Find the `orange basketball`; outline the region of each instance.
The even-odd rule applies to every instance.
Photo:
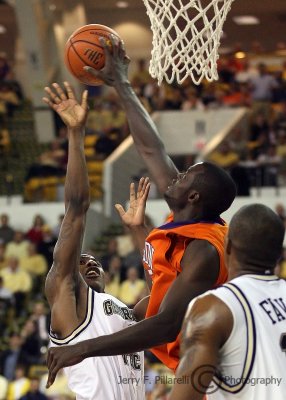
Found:
[[[72,75],[81,82],[87,85],[95,86],[100,85],[104,82],[94,77],[83,69],[84,66],[90,66],[98,70],[102,69],[104,67],[105,61],[104,49],[99,41],[100,36],[108,39],[111,33],[119,37],[119,35],[112,29],[106,26],[98,24],[89,24],[77,29],[70,37],[67,41],[65,47],[65,62],[66,66]]]

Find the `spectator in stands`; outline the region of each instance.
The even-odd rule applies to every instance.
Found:
[[[38,276],[42,276],[46,274],[48,268],[47,266],[47,262],[45,258],[42,254],[39,254],[37,250],[37,246],[33,243],[29,243],[28,250],[28,256],[20,260],[20,267],[24,270],[28,272],[32,277]]]
[[[23,365],[19,365],[16,367],[15,374],[15,378],[8,386],[7,400],[18,400],[29,391],[30,387],[30,380],[27,378],[26,373],[26,367]]]
[[[24,234],[22,231],[18,230],[14,232],[14,236],[13,240],[8,243],[6,247],[5,257],[8,258],[11,256],[15,256],[16,257],[20,260],[23,258],[27,257],[28,253],[28,251],[29,241],[25,240]]]
[[[278,184],[278,176],[279,170],[281,163],[281,158],[277,153],[277,149],[275,145],[272,145],[268,147],[267,153],[261,154],[260,155],[257,160],[262,172],[262,182],[264,186],[275,186],[275,188]]]
[[[120,284],[119,298],[120,300],[130,307],[134,306],[138,301],[140,297],[141,293],[145,287],[145,281],[141,279],[139,279],[138,269],[134,267],[130,267],[127,271],[127,279]]]
[[[21,336],[17,333],[13,332],[9,338],[9,344],[8,349],[4,350],[5,351],[0,352],[0,372],[8,381],[12,381],[14,378],[17,364],[24,363],[25,361],[24,355],[21,349],[22,344],[22,340]]]
[[[7,266],[7,260],[5,256],[6,248],[6,247],[5,243],[1,242],[3,243],[0,242],[0,270]]]
[[[17,95],[11,86],[8,82],[0,82],[0,113],[1,113],[5,116],[12,117],[15,109],[20,103],[20,101]]]
[[[111,258],[114,256],[119,256],[118,251],[118,243],[115,237],[111,237],[108,242],[107,249],[104,254],[101,258],[100,261],[104,271],[107,271],[109,269]]]
[[[39,364],[41,360],[42,355],[41,354],[41,340],[37,328],[36,322],[30,317],[25,323],[21,331],[22,345],[22,351],[25,357],[25,361],[26,365],[30,366]]]
[[[54,139],[50,144],[50,148],[39,156],[37,161],[30,166],[27,172],[25,180],[27,183],[31,178],[38,177],[47,177],[54,176],[59,177],[64,176],[66,167],[66,152],[61,146],[61,139]]]
[[[31,315],[31,319],[35,322],[39,336],[41,340],[41,345],[43,346],[47,346],[49,339],[49,331],[50,319],[48,315],[47,310],[43,301],[37,301],[34,305],[32,314]]]
[[[13,302],[13,295],[12,291],[8,289],[8,288],[4,286],[4,280],[2,276],[0,276],[0,302],[5,302],[7,306],[7,304],[12,304]]]
[[[0,276],[2,276],[4,283],[4,287],[12,292],[15,298],[16,316],[19,316],[24,310],[24,306],[26,298],[27,293],[31,290],[32,286],[32,281],[30,275],[19,267],[19,259],[16,257],[10,256],[8,260],[7,267],[0,271]]]
[[[10,67],[8,63],[7,59],[2,53],[0,56],[0,81],[4,81],[7,77],[10,71]]]
[[[0,376],[0,400],[5,400],[7,399],[7,395],[8,383],[7,379],[1,375]]]
[[[0,230],[0,240],[4,242],[5,244],[13,240],[14,236],[14,230],[9,224],[9,216],[6,214],[2,214],[0,218],[1,223]]]
[[[41,243],[37,246],[38,248],[38,252],[44,256],[47,262],[48,268],[48,270],[51,266],[53,261],[53,253],[56,242],[57,239],[54,236],[52,231],[50,227],[46,225],[43,230],[43,239]]]
[[[273,92],[274,89],[278,87],[278,84],[274,77],[268,73],[266,65],[261,62],[258,66],[258,76],[250,78],[250,87],[252,96],[253,104],[253,109],[254,113],[261,112],[268,116],[270,115],[270,108]]]
[[[114,129],[110,129],[112,130],[102,131],[99,135],[99,137],[96,142],[94,146],[94,149],[96,154],[96,158],[99,160],[103,160],[106,158],[115,150],[119,143],[118,136],[118,131]]]
[[[43,239],[43,229],[45,225],[45,221],[43,217],[44,216],[37,214],[39,215],[35,215],[32,226],[28,231],[26,234],[26,238],[30,241],[36,244],[39,244]]]
[[[32,377],[30,380],[30,389],[24,396],[20,397],[20,399],[18,400],[48,400],[48,397],[40,391],[40,379],[37,377]]]
[[[230,172],[231,171],[233,167],[237,165],[239,161],[239,157],[238,154],[231,150],[230,144],[226,141],[219,146],[218,150],[216,150],[212,153],[210,155],[208,159],[223,168]]]

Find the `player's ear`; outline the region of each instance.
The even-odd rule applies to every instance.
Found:
[[[188,201],[192,203],[197,203],[199,201],[200,197],[199,193],[195,190],[191,190],[189,193],[188,197]]]

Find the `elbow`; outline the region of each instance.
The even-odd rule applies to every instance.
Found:
[[[68,205],[71,209],[75,210],[77,214],[84,214],[88,211],[90,204],[90,200],[89,196],[85,196],[83,195],[84,196],[80,196],[73,198],[72,198],[68,201]]]

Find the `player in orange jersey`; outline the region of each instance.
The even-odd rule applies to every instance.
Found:
[[[189,302],[198,295],[225,282],[227,275],[223,253],[224,239],[227,227],[219,215],[229,208],[233,201],[236,193],[235,184],[229,175],[222,169],[210,163],[200,163],[193,166],[183,173],[179,173],[166,151],[153,122],[134,92],[127,78],[129,60],[125,52],[122,42],[111,35],[112,51],[102,40],[106,54],[106,63],[104,69],[98,72],[87,66],[89,73],[94,74],[116,89],[126,111],[134,141],[138,151],[145,161],[150,172],[160,191],[164,196],[172,212],[170,219],[166,224],[152,231],[146,240],[143,258],[151,290],[149,303],[145,319],[134,326],[113,334],[82,342],[78,345],[49,350],[48,359],[49,373],[48,386],[52,384],[59,369],[65,366],[72,365],[88,357],[124,354],[150,348],[166,365],[175,371],[179,361],[179,336],[183,319]],[[126,213],[119,207],[120,214],[127,225],[135,230],[141,246],[146,233],[143,222],[145,202],[140,200],[142,195],[138,192],[139,198],[134,209]],[[143,192],[149,189],[145,180]]]

